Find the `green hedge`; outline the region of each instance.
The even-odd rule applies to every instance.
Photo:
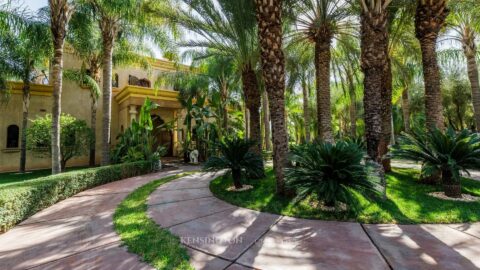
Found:
[[[5,231],[39,211],[52,205],[57,202],[72,196],[82,191],[107,183],[151,172],[152,168],[151,162],[136,162],[134,163],[120,164],[63,173],[61,174],[43,177],[13,185],[6,186],[0,189],[0,231]]]

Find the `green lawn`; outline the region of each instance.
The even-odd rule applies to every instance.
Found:
[[[129,251],[137,254],[145,261],[149,263],[157,269],[175,269],[179,270],[188,269],[193,269],[189,263],[189,258],[186,250],[180,243],[180,239],[172,234],[166,229],[162,229],[152,220],[147,216],[147,206],[146,202],[150,194],[163,184],[169,181],[194,173],[190,172],[173,176],[163,178],[149,183],[139,188],[129,195],[117,208],[114,215],[114,223],[116,231],[120,236]]]
[[[235,205],[266,212],[311,219],[356,221],[364,223],[400,223],[404,224],[427,223],[448,223],[480,221],[480,202],[467,202],[446,201],[431,197],[427,194],[434,191],[440,191],[441,187],[425,185],[418,183],[418,171],[409,169],[396,169],[391,173],[387,175],[387,200],[383,201],[379,198],[369,199],[355,192],[357,209],[344,213],[337,213],[325,212],[311,206],[312,202],[307,199],[294,206],[290,199],[280,197],[275,194],[275,181],[272,170],[268,168],[266,178],[259,180],[246,180],[247,184],[253,185],[254,189],[244,192],[229,192],[225,189],[233,184],[231,179],[218,178],[211,182],[210,189],[216,196]],[[468,179],[463,179],[463,192],[480,196],[480,182]]]
[[[0,173],[0,187],[12,184],[30,180],[51,175],[51,169],[41,169],[43,170],[39,170],[29,171],[25,173],[11,172],[4,173]],[[69,171],[73,171],[83,169],[87,167],[71,167],[66,169],[67,173]]]

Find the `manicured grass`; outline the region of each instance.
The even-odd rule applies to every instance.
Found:
[[[11,172],[4,173],[0,173],[0,186],[10,185],[16,183],[22,182],[34,179],[51,175],[51,169],[44,169],[40,170],[37,170],[29,171],[25,173]],[[66,172],[74,171],[84,169],[87,167],[72,167],[70,168],[66,168]]]
[[[293,204],[291,199],[285,198],[275,195],[275,181],[272,170],[268,168],[266,178],[259,180],[246,180],[246,184],[254,185],[254,189],[244,192],[229,192],[225,189],[232,185],[232,179],[220,177],[211,182],[210,189],[219,198],[236,205],[261,211],[291,216],[313,219],[331,220],[354,221],[365,223],[400,223],[405,224],[428,223],[448,223],[480,221],[480,202],[466,202],[446,201],[431,197],[427,194],[434,191],[441,191],[441,187],[420,184],[416,179],[418,179],[418,171],[410,169],[396,169],[391,173],[387,175],[387,200],[383,201],[379,198],[367,199],[364,195],[353,192],[357,201],[355,208],[343,213],[337,213],[325,212],[313,207],[312,200],[305,200],[296,205]],[[463,179],[463,192],[478,196],[480,196],[480,182],[468,179]]]
[[[189,257],[186,250],[180,243],[180,239],[172,234],[167,230],[161,228],[152,220],[147,216],[147,206],[146,202],[150,194],[163,184],[173,180],[193,173],[193,172],[166,177],[149,183],[137,189],[128,196],[117,208],[114,215],[114,221],[115,229],[130,252],[138,254],[145,262],[149,263],[157,269],[193,269],[189,263]]]

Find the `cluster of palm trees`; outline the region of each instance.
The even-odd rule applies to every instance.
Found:
[[[47,23],[51,30],[49,35],[52,46],[44,52],[52,57],[54,96],[53,116],[58,116],[60,112],[62,73],[62,53],[65,39],[82,58],[94,82],[100,83],[100,71],[103,79],[102,89],[92,87],[92,125],[94,125],[97,100],[101,92],[103,105],[102,164],[109,164],[112,66],[117,54],[119,62],[142,61],[132,55],[146,55],[138,51],[146,38],[164,48],[165,55],[178,57],[178,47],[184,48],[184,56],[209,67],[206,74],[211,85],[218,89],[219,124],[225,132],[229,129],[229,122],[228,95],[240,85],[240,96],[244,102],[248,136],[256,141],[255,152],[262,152],[262,145],[268,150],[271,143],[278,194],[285,194],[284,173],[290,141],[310,141],[314,138],[331,142],[339,135],[353,137],[365,134],[368,157],[382,164],[387,172],[390,168],[390,161],[384,158],[396,129],[394,104],[402,104],[402,129],[407,132],[418,120],[410,118],[411,112],[417,110],[411,90],[420,80],[424,89],[424,127],[444,129],[445,124],[442,102],[442,72],[439,61],[445,52],[438,52],[439,45],[453,40],[462,46],[463,54],[453,49],[443,50],[457,59],[466,59],[468,76],[472,92],[475,126],[480,129],[480,92],[476,44],[480,27],[474,0],[303,0],[299,1],[279,0],[188,0],[168,1],[50,0]],[[57,172],[57,154],[58,138],[52,141],[52,155],[53,172]],[[2,28],[22,25],[12,18],[0,21]],[[52,128],[53,139],[58,137],[58,122],[54,121]],[[85,76],[69,76],[85,82]],[[363,108],[358,102],[363,93]]]
[[[97,0],[49,0],[48,7],[43,8],[35,15],[25,9],[14,7],[10,1],[0,7],[0,43],[3,49],[0,59],[0,69],[1,91],[8,93],[7,79],[19,79],[24,82],[23,97],[24,102],[21,147],[20,172],[25,172],[26,154],[26,139],[24,135],[28,122],[28,110],[30,98],[30,83],[34,80],[33,75],[41,65],[50,60],[51,75],[50,82],[53,86],[52,119],[52,174],[60,173],[60,125],[62,85],[64,77],[91,88],[92,106],[91,126],[95,128],[97,100],[101,92],[103,105],[102,130],[102,165],[110,164],[110,137],[112,90],[112,64],[139,63],[146,63],[147,54],[144,49],[144,39],[148,38],[164,48],[168,48],[170,40],[166,31],[167,24],[158,17],[153,15],[156,10],[171,7],[170,1],[143,1],[125,0],[119,1]],[[64,76],[63,55],[66,40],[83,62],[84,68],[80,70],[67,70]],[[95,161],[95,139],[91,145],[90,158],[91,166]],[[103,85],[100,92],[100,69],[102,73]]]
[[[438,61],[438,45],[449,35],[461,42],[467,62],[476,118],[480,116],[478,85],[477,52],[475,44],[480,23],[474,18],[473,1],[423,0],[414,1],[394,0],[332,0],[272,1],[182,0],[183,4],[160,15],[195,34],[195,38],[178,43],[183,47],[191,49],[189,55],[198,60],[214,55],[232,59],[241,79],[245,104],[247,110],[249,137],[262,142],[260,103],[269,103],[268,113],[272,130],[273,157],[275,173],[279,193],[284,193],[283,174],[289,139],[288,130],[303,141],[310,141],[314,133],[317,139],[332,142],[336,135],[335,130],[343,131],[342,125],[349,128],[348,136],[355,137],[359,134],[357,121],[361,110],[357,100],[363,89],[363,123],[368,155],[371,159],[382,164],[386,171],[390,171],[390,161],[384,157],[396,131],[392,109],[394,103],[401,101],[403,113],[403,130],[409,132],[411,125],[410,118],[409,90],[421,77],[425,91],[423,109],[425,113],[425,129],[444,128],[441,85],[441,70]],[[342,103],[348,103],[346,114],[333,108],[338,99],[332,89],[343,91]],[[310,101],[312,84],[315,88],[316,102]],[[301,97],[303,109],[295,102],[291,101]],[[343,123],[340,128],[333,128],[336,121]],[[287,129],[286,123],[293,123],[296,127]],[[294,93],[297,88],[301,88],[301,95]],[[263,121],[264,126],[270,126],[268,122]],[[265,116],[267,111],[262,107],[262,111]]]

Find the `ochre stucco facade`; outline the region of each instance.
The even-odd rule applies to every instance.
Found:
[[[177,99],[178,93],[171,87],[162,86],[154,89],[153,85],[160,72],[174,72],[177,68],[173,63],[163,60],[152,60],[151,67],[148,71],[135,67],[120,67],[113,70],[113,74],[118,76],[118,86],[113,88],[112,102],[111,133],[111,140],[113,146],[119,133],[130,125],[133,119],[137,119],[140,108],[146,97],[159,104],[159,108],[152,113],[159,116],[165,123],[174,122],[173,130],[163,133],[160,139],[163,143],[169,142],[169,155],[177,156],[181,150],[179,142],[183,140],[183,123],[184,113]],[[11,96],[8,103],[0,105],[0,171],[15,171],[19,169],[20,151],[20,142],[18,147],[7,147],[7,128],[14,125],[19,127],[19,137],[22,132],[21,128],[23,108],[22,83],[12,82]],[[90,126],[91,112],[91,99],[89,89],[80,87],[76,83],[64,80],[61,105],[62,113],[66,113],[83,120]],[[29,106],[29,120],[51,113],[52,95],[53,88],[49,85],[31,84],[31,96]],[[52,167],[50,158],[27,151],[27,160],[26,164],[27,170],[46,168]],[[96,128],[96,163],[100,162],[102,126],[102,97],[98,100]],[[64,62],[64,69],[80,69],[82,63],[73,53],[65,53]],[[129,85],[129,76],[134,76],[139,79],[145,79],[151,82],[152,87],[143,87],[135,85]],[[86,155],[69,161],[67,166],[88,166],[88,150]],[[136,81],[134,77],[131,81]]]

